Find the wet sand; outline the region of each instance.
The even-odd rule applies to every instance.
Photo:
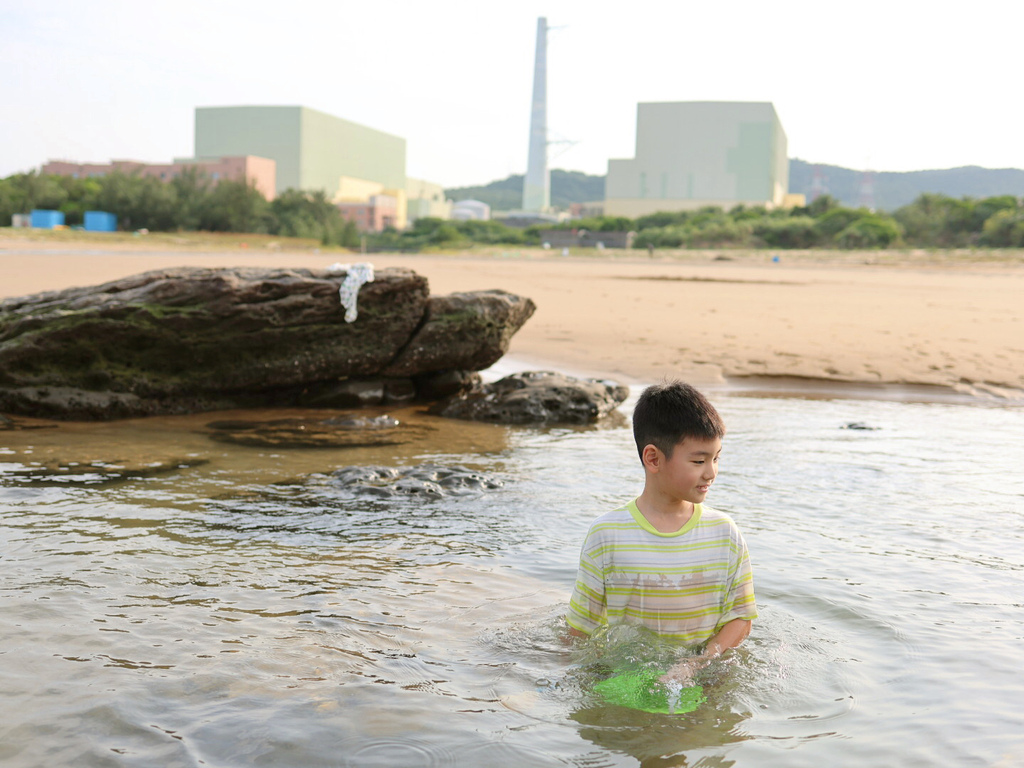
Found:
[[[508,355],[520,364],[639,383],[679,377],[706,387],[725,387],[759,391],[846,392],[857,396],[931,400],[968,396],[1014,403],[1024,402],[1024,264],[1018,255],[998,261],[922,259],[912,254],[878,252],[842,255],[782,254],[777,264],[766,252],[743,252],[716,259],[714,252],[648,255],[633,251],[564,257],[537,249],[495,249],[474,255],[357,254],[313,249],[289,252],[265,246],[201,248],[135,241],[57,242],[7,237],[0,238],[0,298],[101,282],[152,269],[183,265],[212,266],[325,267],[335,262],[371,261],[377,268],[402,265],[428,277],[433,293],[500,288],[531,297],[537,305],[536,314],[514,338]]]

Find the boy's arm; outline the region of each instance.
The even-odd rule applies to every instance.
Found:
[[[743,619],[733,619],[725,624],[708,642],[703,653],[697,658],[703,658],[709,661],[716,658],[729,649],[737,647],[748,637],[751,629],[752,621]]]
[[[733,619],[725,624],[707,643],[703,652],[696,656],[687,658],[672,666],[665,675],[660,678],[661,682],[668,682],[675,681],[687,684],[691,683],[693,674],[729,649],[739,646],[745,638],[749,635],[752,621],[743,619]]]

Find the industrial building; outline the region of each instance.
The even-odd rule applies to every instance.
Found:
[[[228,179],[242,181],[252,185],[270,201],[275,196],[275,163],[270,159],[248,155],[208,158],[203,160],[189,159],[177,159],[171,164],[156,164],[127,160],[114,160],[108,164],[88,163],[77,163],[66,161],[50,161],[42,166],[41,173],[80,178],[100,177],[115,173],[153,177],[165,181],[169,181],[191,168],[196,168],[215,182]]]
[[[739,205],[775,207],[787,205],[788,179],[787,139],[773,105],[767,102],[664,102],[638,104],[635,158],[609,159],[604,215],[636,217],[660,211],[690,210],[712,205],[730,208]]]
[[[335,204],[345,219],[354,223],[360,232],[379,232],[396,226],[398,207],[398,201],[394,196],[381,194],[371,195],[365,202],[343,202]]]
[[[445,197],[445,192],[441,185],[419,179],[408,177],[406,182],[407,200],[407,217],[410,224],[420,218],[435,218],[448,219],[452,218],[453,202]]]
[[[402,138],[302,106],[226,106],[195,108],[195,158],[176,158],[171,164],[151,164],[119,159],[107,164],[95,164],[52,161],[43,166],[42,172],[81,178],[106,175],[115,172],[155,177],[168,182],[191,168],[199,168],[215,182],[224,179],[241,179],[255,186],[269,201],[288,188],[309,192],[320,191],[363,231],[378,231],[384,228],[404,229],[409,222],[422,217],[450,218],[452,206],[440,185],[406,177],[406,140]]]
[[[406,222],[406,140],[402,138],[303,106],[224,106],[195,108],[195,155],[198,159],[231,155],[256,155],[273,159],[276,163],[276,189],[278,193],[290,188],[306,191],[323,191],[334,203],[367,203],[372,196],[383,195],[396,198],[395,226],[402,229]]]

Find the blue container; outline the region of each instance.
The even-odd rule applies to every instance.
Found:
[[[63,212],[59,211],[40,209],[31,210],[31,228],[51,229],[57,226],[63,226],[65,219]]]
[[[86,231],[107,232],[114,232],[117,228],[117,218],[115,214],[107,212],[97,211],[86,211],[84,214],[84,228]]]

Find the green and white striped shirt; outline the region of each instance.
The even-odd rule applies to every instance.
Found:
[[[660,533],[643,516],[634,501],[595,520],[582,546],[579,570],[566,618],[570,626],[589,635],[602,624],[630,623],[642,625],[665,637],[693,646],[705,643],[725,624],[735,619],[753,620],[757,615],[749,555],[743,536],[729,516],[697,503],[689,521],[678,532]]]

